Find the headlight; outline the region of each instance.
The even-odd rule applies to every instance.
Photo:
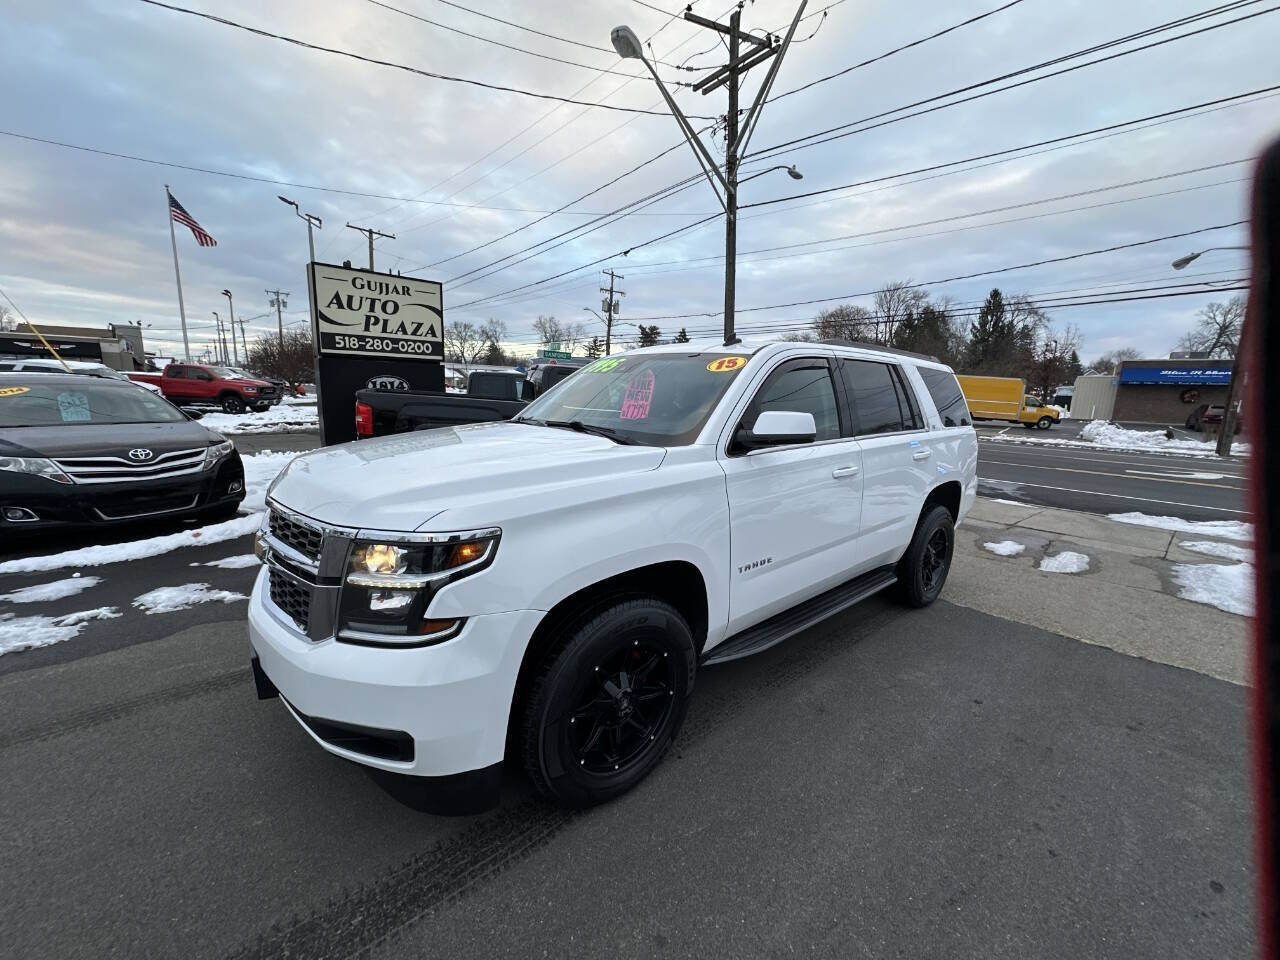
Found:
[[[74,481],[60,469],[52,460],[44,458],[0,457],[0,471],[6,471],[40,476],[58,483],[70,484]]]
[[[258,387],[246,386],[242,388],[245,393],[258,393]]]
[[[460,632],[463,620],[429,620],[424,617],[433,595],[446,585],[483,569],[493,562],[501,533],[496,527],[485,530],[457,533],[363,537],[353,541],[341,595],[338,640],[375,645],[418,646],[445,641]]]
[[[225,440],[207,447],[204,465],[204,469],[211,469],[233,452],[234,447],[231,441]]]

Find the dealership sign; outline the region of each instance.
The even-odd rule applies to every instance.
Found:
[[[311,265],[314,333],[318,355],[340,355],[441,361],[443,357],[443,301],[441,283],[316,263]]]
[[[1133,367],[1126,365],[1122,367],[1119,380],[1121,385],[1138,384],[1195,385],[1204,386],[1218,385],[1227,386],[1231,379],[1230,361],[1219,366],[1171,367]]]

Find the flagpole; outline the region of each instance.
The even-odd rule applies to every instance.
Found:
[[[184,346],[184,362],[191,363],[191,357],[179,265],[173,221],[172,208],[170,204],[171,196],[168,185],[166,183],[166,213],[169,224],[180,313],[181,326]]]

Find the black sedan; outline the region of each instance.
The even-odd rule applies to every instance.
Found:
[[[231,442],[200,424],[166,400],[130,382],[52,373],[0,373],[0,534],[48,528],[113,524],[156,518],[223,520],[234,516],[245,495],[243,463]]]

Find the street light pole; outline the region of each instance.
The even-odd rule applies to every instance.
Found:
[[[630,27],[620,26],[612,29],[610,39],[615,50],[623,59],[639,59],[648,69],[725,211],[725,252],[724,341],[727,346],[739,341],[735,331],[736,249],[738,165],[756,126],[782,61],[789,47],[808,1],[802,0],[787,33],[780,45],[772,34],[762,38],[740,29],[741,3],[735,6],[727,26],[694,14],[687,7],[683,19],[728,36],[729,62],[713,71],[692,87],[705,96],[721,86],[727,86],[729,102],[726,117],[726,158],[723,172],[667,90],[655,68],[645,56],[640,40]],[[751,106],[739,126],[739,80],[747,71],[769,59],[774,60]],[[742,43],[749,45],[742,53]]]
[[[310,262],[315,262],[315,254],[313,232],[313,228],[322,229],[322,219],[318,216],[302,212],[297,203],[279,194],[277,199],[294,208],[295,214],[306,221],[307,228]]]
[[[228,299],[229,311],[229,317],[230,335],[233,359],[236,366],[239,366],[239,363],[235,340],[235,320],[232,293],[227,289],[223,289],[222,294]],[[247,348],[246,350],[246,364],[248,359]]]

